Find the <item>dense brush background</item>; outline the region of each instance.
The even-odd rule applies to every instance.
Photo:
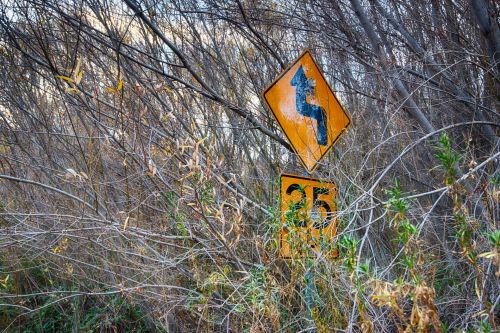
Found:
[[[134,0],[3,0],[0,5],[0,328],[8,332],[493,332],[500,326],[499,131],[500,52],[499,3],[492,0],[265,0],[176,0],[172,1]],[[283,260],[279,257],[278,238],[280,232],[279,177],[282,172],[303,174],[303,170],[259,94],[305,48],[310,49],[354,123],[313,175],[334,182],[338,188],[336,220],[339,232],[323,253]],[[297,236],[297,253],[308,251]]]

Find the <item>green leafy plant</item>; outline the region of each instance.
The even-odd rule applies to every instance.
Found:
[[[462,156],[453,149],[451,140],[447,133],[443,132],[439,138],[438,143],[436,147],[437,152],[435,156],[440,162],[440,167],[444,170],[446,175],[445,180],[445,185],[451,185],[455,181],[457,176],[458,164],[461,160]]]
[[[340,255],[344,265],[349,272],[354,272],[357,264],[357,249],[360,241],[351,235],[342,235],[339,240],[338,243]]]
[[[406,214],[409,208],[409,202],[407,199],[403,198],[403,194],[401,188],[399,180],[396,179],[394,182],[394,186],[390,188],[385,190],[386,194],[388,195],[388,199],[386,204],[386,208],[395,214],[396,217]]]
[[[245,290],[246,290],[247,300],[252,307],[260,311],[264,310],[266,301],[266,295],[265,291],[266,287],[266,267],[258,265],[251,268],[249,276],[244,286]]]
[[[488,241],[489,241],[492,246],[500,249],[500,230],[496,230],[487,234]]]

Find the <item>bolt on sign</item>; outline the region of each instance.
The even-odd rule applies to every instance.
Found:
[[[295,152],[299,157],[307,172],[312,173],[317,167],[322,158],[327,154],[351,123],[351,118],[340,103],[332,89],[328,84],[316,62],[307,49],[281,73],[262,94],[267,105],[272,112]]]
[[[336,235],[336,221],[332,213],[337,209],[334,202],[336,191],[334,183],[321,181],[318,179],[287,174],[281,174],[281,218],[280,255],[285,258],[289,258],[293,256],[304,256],[311,252],[309,248],[317,252],[325,252],[331,244],[331,239]],[[335,255],[335,251],[331,250],[330,255]]]

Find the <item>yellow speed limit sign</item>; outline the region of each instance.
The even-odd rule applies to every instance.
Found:
[[[335,252],[331,248],[331,239],[336,235],[336,221],[334,215],[336,208],[334,200],[336,192],[335,183],[322,181],[318,179],[287,174],[281,174],[281,220],[280,255],[285,258],[306,256],[312,254],[311,250],[318,252],[325,252],[330,255],[335,255]]]

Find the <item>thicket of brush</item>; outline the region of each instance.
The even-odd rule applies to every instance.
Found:
[[[8,332],[413,332],[492,332],[498,329],[500,300],[500,242],[499,217],[500,187],[498,126],[500,39],[497,3],[479,0],[465,1],[325,1],[115,1],[111,0],[43,1],[2,1],[0,16],[0,328]],[[280,173],[304,173],[259,94],[306,46],[313,53],[354,123],[313,176],[335,182],[338,189],[335,219],[338,232],[332,241],[324,241],[322,253],[313,253],[298,231],[289,233],[297,256],[286,261],[279,256],[279,238],[283,225],[293,226],[302,212],[293,202],[292,212],[279,212]]]

